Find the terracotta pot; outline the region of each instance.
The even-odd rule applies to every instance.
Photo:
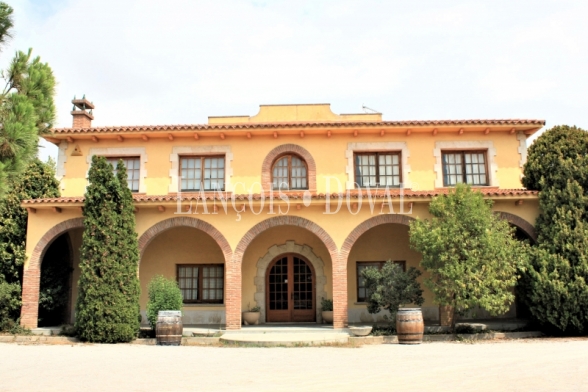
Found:
[[[322,311],[322,318],[324,323],[327,323],[332,324],[333,322],[333,311]]]
[[[243,312],[243,320],[245,325],[255,325],[259,324],[260,314],[260,312]]]

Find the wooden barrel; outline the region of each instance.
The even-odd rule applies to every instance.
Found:
[[[179,346],[181,342],[183,330],[181,311],[158,311],[158,318],[156,326],[156,339],[158,345],[164,345]]]
[[[424,330],[424,324],[421,309],[419,308],[407,308],[405,309],[399,309],[396,315],[396,330],[399,344],[418,344],[422,343]]]

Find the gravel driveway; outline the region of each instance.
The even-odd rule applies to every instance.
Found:
[[[588,339],[536,339],[516,341],[475,343],[429,343],[418,346],[380,345],[357,348],[319,347],[291,348],[179,347],[168,347],[129,345],[100,345],[78,344],[65,346],[0,344],[0,391],[185,391],[192,390],[215,391],[238,391],[243,390],[266,391],[300,390],[343,391],[546,391],[588,391]]]

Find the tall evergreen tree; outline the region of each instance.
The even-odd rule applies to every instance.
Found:
[[[539,190],[540,214],[536,222],[538,242],[531,255],[531,261],[528,271],[523,280],[523,294],[533,316],[548,328],[565,333],[588,333],[588,132],[578,128],[563,125],[552,128],[539,137],[529,149],[528,160],[525,166],[523,183],[528,189]]]
[[[19,316],[21,301],[21,287],[22,269],[25,259],[25,246],[28,221],[28,211],[21,207],[21,202],[26,199],[59,197],[59,185],[55,177],[54,166],[50,163],[44,163],[36,159],[28,165],[26,170],[17,177],[12,190],[4,199],[0,199],[0,330],[11,328]]]
[[[121,190],[120,204],[119,205],[120,210],[121,228],[120,243],[119,247],[121,254],[121,265],[124,270],[124,278],[126,282],[127,297],[130,303],[128,307],[136,306],[135,318],[137,332],[140,327],[140,306],[139,302],[140,292],[140,283],[138,277],[138,272],[140,256],[139,255],[138,236],[136,230],[134,208],[133,197],[127,181],[128,175],[122,160],[119,160],[117,167],[117,177]]]
[[[32,58],[32,48],[26,52],[18,51],[6,71],[1,73],[5,83],[5,87],[0,93],[0,157],[0,196],[8,190],[10,184],[14,179],[36,155],[40,135],[48,133],[55,119],[55,109],[53,100],[55,92],[55,80],[51,69],[46,63],[42,63],[39,57]],[[13,24],[12,17],[13,9],[4,2],[0,2],[0,45],[4,44],[10,37]]]
[[[124,185],[113,173],[113,168],[104,157],[94,156],[89,173],[89,184],[86,190],[84,208],[84,229],[81,252],[79,288],[79,293],[76,308],[76,329],[79,337],[84,341],[111,343],[130,341],[137,336],[139,329],[139,288],[137,275],[138,259],[137,234],[131,232],[134,228],[134,224],[131,220],[132,208],[132,198],[127,187],[124,167],[119,166],[119,176],[124,176]]]

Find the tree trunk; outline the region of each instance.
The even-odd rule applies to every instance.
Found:
[[[451,327],[452,330],[454,330],[455,324],[454,309],[452,306],[448,305],[440,305],[439,307],[440,323],[441,326],[447,326]]]

